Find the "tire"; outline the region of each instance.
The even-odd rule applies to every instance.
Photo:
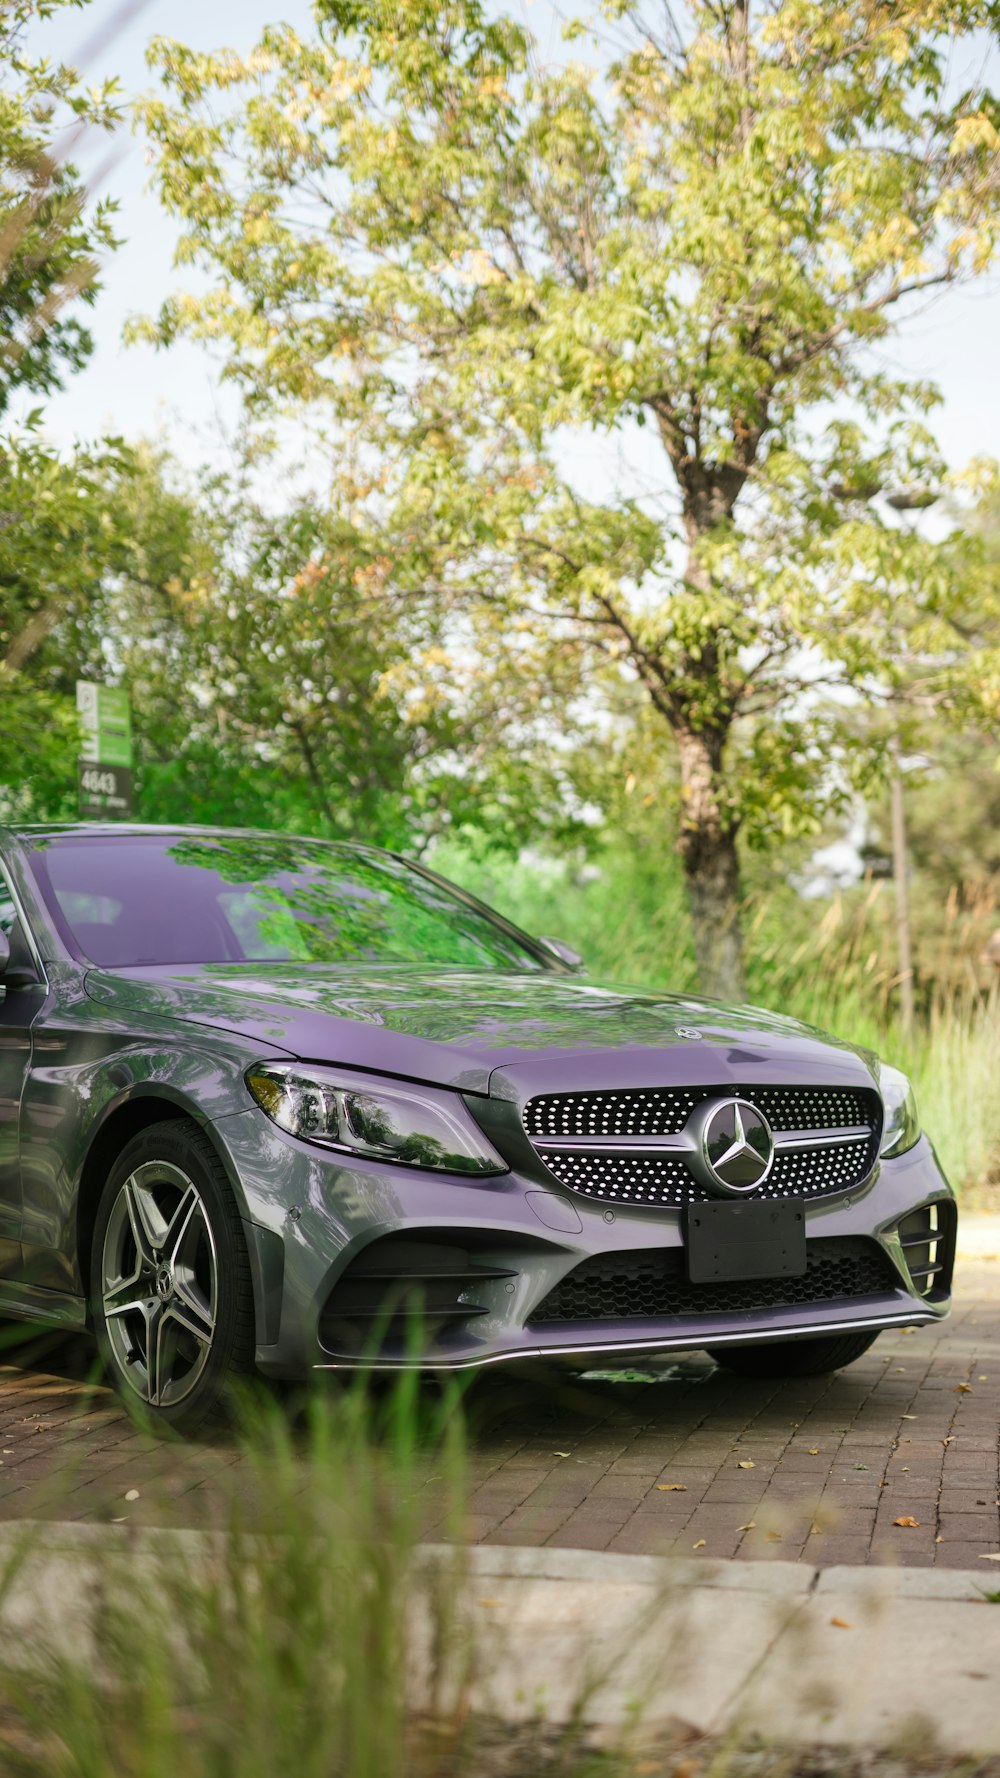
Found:
[[[220,1409],[236,1377],[253,1369],[254,1319],[252,1276],[238,1209],[222,1165],[207,1138],[193,1123],[170,1121],[150,1127],[128,1142],[112,1169],[100,1199],[93,1239],[90,1276],[95,1334],[105,1366],[130,1413],[151,1430],[190,1434]]]
[[[745,1377],[761,1379],[782,1379],[827,1374],[852,1363],[871,1347],[881,1330],[818,1338],[709,1348],[709,1354],[718,1365]]]

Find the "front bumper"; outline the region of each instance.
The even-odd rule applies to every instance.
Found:
[[[518,1173],[473,1181],[350,1160],[289,1138],[252,1110],[221,1119],[214,1127],[242,1193],[257,1296],[257,1366],[271,1376],[300,1377],[313,1368],[462,1369],[532,1357],[624,1362],[654,1353],[934,1322],[948,1313],[955,1219],[954,1198],[925,1136],[905,1155],[885,1161],[860,1188],[839,1197],[804,1202],[808,1254],[870,1255],[857,1274],[865,1289],[804,1302],[776,1287],[693,1308],[692,1287],[683,1284],[683,1232],[680,1212],[637,1205],[610,1207]],[[581,1265],[633,1273],[647,1257],[652,1271],[667,1278],[660,1294],[674,1312],[644,1312],[641,1300],[628,1310],[567,1319],[565,1305],[553,1316],[559,1288]],[[901,1222],[937,1205],[940,1268],[931,1278],[914,1276],[898,1229]]]

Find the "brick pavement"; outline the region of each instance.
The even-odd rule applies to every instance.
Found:
[[[1000,1550],[998,1427],[1000,1416],[1000,1266],[964,1262],[960,1268],[953,1316],[942,1326],[883,1335],[863,1360],[833,1377],[769,1384],[736,1379],[696,1354],[631,1380],[483,1373],[468,1393],[470,1437],[467,1536],[477,1542],[719,1557],[800,1559],[814,1564],[885,1562],[979,1569],[1000,1578],[980,1557]],[[215,1521],[234,1492],[250,1500],[259,1480],[230,1433],[184,1447],[152,1443],[135,1430],[107,1389],[88,1380],[89,1347],[52,1337],[0,1357],[0,1519],[46,1516],[79,1520],[133,1519],[198,1525]],[[448,1535],[432,1491],[427,1497],[426,1534],[433,1539]]]

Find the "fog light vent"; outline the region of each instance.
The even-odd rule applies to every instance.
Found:
[[[949,1290],[953,1266],[956,1219],[955,1206],[948,1201],[941,1201],[912,1212],[899,1223],[897,1231],[902,1245],[905,1260],[915,1291],[927,1298],[944,1294]]]
[[[320,1341],[326,1351],[345,1357],[417,1358],[432,1349],[449,1327],[488,1314],[496,1284],[518,1276],[515,1271],[461,1248],[427,1240],[386,1238],[374,1242],[349,1264],[331,1292],[320,1318]]]

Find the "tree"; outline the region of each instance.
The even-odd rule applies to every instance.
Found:
[[[636,0],[608,0],[603,17],[566,28],[582,49],[546,62],[520,23],[473,0],[318,0],[314,37],[275,26],[247,59],[155,42],[151,57],[166,90],[142,105],[162,200],[184,224],[179,256],[210,271],[209,289],[171,298],[145,330],[166,345],[181,332],[220,344],[254,411],[321,400],[372,465],[371,506],[394,531],[393,574],[399,585],[433,586],[462,609],[531,619],[577,644],[580,664],[609,658],[625,670],[671,732],[679,766],[681,847],[703,984],[710,992],[741,993],[739,834],[752,843],[816,823],[853,769],[823,688],[892,682],[881,625],[898,598],[901,570],[932,567],[932,593],[905,581],[910,620],[956,684],[968,648],[950,619],[966,577],[960,542],[901,544],[892,505],[935,496],[943,481],[925,421],[934,390],[888,376],[875,349],[931,293],[983,272],[993,259],[1000,202],[1000,107],[993,93],[954,81],[971,33],[1000,27],[997,0],[761,0],[697,0],[644,13]],[[568,427],[585,432],[596,451],[646,427],[646,477],[594,496],[574,484],[562,445]]]
[[[529,723],[509,731],[510,701],[498,712],[474,660],[459,663],[424,633],[428,626],[412,600],[385,590],[391,566],[381,536],[354,521],[333,488],[322,498],[300,494],[279,514],[262,504],[251,466],[243,464],[187,482],[166,454],[142,449],[122,493],[118,562],[91,614],[105,654],[130,686],[135,715],[138,808],[143,818],[266,825],[399,846],[420,846],[445,829],[489,822],[494,841],[514,843],[547,830],[560,799],[545,788],[556,772],[535,742]]]
[[[87,192],[68,156],[91,129],[109,129],[116,120],[117,81],[107,80],[99,88],[83,89],[74,68],[27,54],[25,39],[33,24],[86,4],[84,0],[7,0],[0,11],[0,414],[7,409],[12,393],[19,389],[45,394],[60,386],[64,371],[79,368],[92,351],[92,337],[73,309],[94,302],[101,255],[116,245],[111,224],[116,205],[105,200],[87,209]]]

